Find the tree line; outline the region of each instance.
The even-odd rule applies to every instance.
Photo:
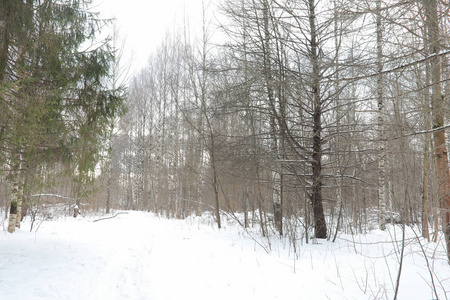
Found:
[[[334,239],[339,230],[365,232],[370,226],[382,229],[390,222],[421,225],[425,238],[436,238],[441,225],[448,243],[448,169],[444,119],[447,115],[448,87],[448,3],[433,1],[306,1],[230,0],[220,3],[221,23],[219,29],[204,10],[202,28],[195,37],[183,30],[168,35],[143,69],[130,82],[127,114],[117,122],[111,156],[115,192],[111,203],[122,208],[149,210],[175,217],[211,210],[220,228],[222,216],[236,217],[245,227],[257,222],[263,235],[277,234],[289,236],[296,240],[299,236]],[[222,31],[220,44],[213,39],[218,29]]]
[[[101,129],[103,150],[96,153],[102,156],[93,195],[89,197],[93,207],[147,210],[177,218],[210,211],[220,229],[223,216],[234,218],[244,226],[258,226],[264,236],[281,235],[289,237],[294,245],[303,239],[322,238],[334,240],[340,231],[355,233],[377,228],[384,229],[387,223],[418,224],[425,238],[436,239],[442,231],[449,250],[450,225],[450,209],[447,144],[445,136],[449,80],[449,2],[433,0],[419,1],[287,0],[223,0],[219,5],[220,23],[214,22],[208,7],[204,7],[202,27],[196,34],[184,28],[167,35],[146,65],[129,82],[126,114],[108,120]],[[221,38],[219,43],[213,38],[219,30]]]

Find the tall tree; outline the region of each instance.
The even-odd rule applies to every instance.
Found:
[[[382,75],[383,67],[383,38],[382,19],[381,12],[382,14],[381,0],[377,0],[376,5],[376,26],[377,70],[377,87],[378,119],[378,192],[379,202],[379,226],[381,230],[386,230],[386,194],[385,179],[386,159],[384,135],[385,128],[384,127],[384,115],[383,73]]]
[[[320,64],[319,54],[320,48],[317,27],[317,21],[316,2],[313,0],[308,0],[309,15],[310,37],[310,58],[312,66],[312,73],[311,92],[313,96],[313,146],[312,163],[313,183],[312,198],[313,212],[315,224],[315,236],[318,238],[327,238],[327,229],[324,215],[322,191],[323,185],[322,162],[323,153],[322,146],[323,143],[322,136],[323,101],[320,88],[321,73],[319,68]]]
[[[430,55],[432,55],[430,61],[432,92],[432,109],[431,111],[433,119],[433,138],[435,150],[438,178],[438,188],[441,210],[442,225],[446,243],[448,260],[450,264],[450,179],[445,132],[443,128],[445,112],[444,107],[444,97],[442,93],[441,78],[441,58],[440,54],[441,48],[441,34],[438,15],[438,4],[436,0],[426,0],[424,3],[426,14],[426,26],[428,34],[428,40],[430,48]]]
[[[113,35],[111,40],[113,49],[115,49],[115,56],[111,65],[110,80],[109,86],[113,90],[117,90],[120,86],[124,86],[125,81],[128,79],[129,66],[123,65],[123,53],[125,45],[125,39],[119,46],[119,30],[115,21],[113,21]],[[107,128],[106,138],[107,140],[106,149],[107,147],[105,168],[106,176],[106,187],[107,191],[106,196],[106,213],[109,215],[112,204],[113,173],[113,143],[114,137],[117,133],[117,128],[118,118],[111,118],[111,120],[106,128]]]
[[[3,125],[7,134],[3,135],[2,157],[11,162],[10,167],[12,182],[20,181],[22,169],[26,169],[29,161],[38,162],[32,165],[37,168],[58,161],[69,161],[73,177],[82,182],[91,177],[99,155],[104,126],[109,119],[122,111],[123,107],[122,87],[111,89],[105,86],[105,78],[109,76],[109,72],[114,53],[106,40],[98,46],[94,46],[96,35],[108,22],[98,19],[96,14],[89,11],[90,1],[2,1],[3,6],[0,10],[2,37],[0,44],[2,59],[0,74],[0,83],[1,109],[6,111]],[[21,206],[21,197],[11,196],[18,201],[17,208]],[[22,184],[12,184],[20,189]],[[14,194],[18,189],[12,189]]]

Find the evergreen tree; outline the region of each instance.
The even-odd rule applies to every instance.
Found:
[[[97,18],[98,14],[89,11],[91,1],[47,0],[36,1],[30,0],[25,1],[5,0],[0,3],[0,112],[0,130],[1,160],[9,165],[10,179],[15,187],[12,193],[20,192],[20,184],[21,172],[27,168],[28,162],[33,161],[33,166],[40,167],[55,162],[64,162],[82,185],[92,174],[99,157],[102,145],[101,140],[106,133],[103,129],[111,118],[123,111],[124,88],[120,87],[111,90],[106,84],[114,58],[114,51],[109,44],[109,39],[96,40],[96,35],[111,22]],[[21,203],[17,204],[17,214],[20,215]],[[21,202],[21,197],[11,196]]]

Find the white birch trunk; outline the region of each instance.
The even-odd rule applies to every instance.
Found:
[[[8,232],[12,233],[14,232],[17,225],[18,219],[19,221],[19,226],[20,224],[20,220],[18,208],[18,204],[20,196],[19,188],[19,184],[17,178],[14,178],[12,191],[11,192],[11,202],[9,219],[8,228]]]
[[[22,219],[23,201],[23,189],[22,185],[19,184],[21,183],[18,183],[17,188],[17,195],[15,196],[17,200],[17,208],[16,225],[14,225],[18,228],[20,228],[21,221]]]
[[[377,0],[376,31],[377,29],[377,70],[378,74],[377,79],[377,90],[378,112],[378,184],[379,214],[379,226],[381,230],[386,230],[386,204],[385,181],[386,157],[384,135],[384,120],[383,115],[384,111],[383,78],[382,72],[383,68],[382,36],[381,19],[381,0]]]

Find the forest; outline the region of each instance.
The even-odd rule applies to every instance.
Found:
[[[219,17],[213,15],[209,6],[204,7],[202,25],[197,34],[181,29],[168,33],[156,52],[149,56],[148,64],[126,81],[118,47],[113,36],[102,41],[94,40],[95,32],[112,24],[87,10],[88,1],[24,1],[4,0],[0,5],[0,196],[3,217],[9,220],[8,231],[13,232],[24,214],[37,218],[47,218],[56,213],[76,215],[87,211],[142,210],[175,219],[211,212],[219,229],[224,217],[235,219],[242,227],[257,227],[263,237],[287,236],[295,249],[298,242],[319,239],[335,240],[339,232],[356,234],[378,229],[385,230],[387,224],[418,226],[424,239],[435,240],[443,233],[450,261],[450,183],[446,133],[450,96],[450,3],[446,0],[373,0],[225,0],[215,3]]]

